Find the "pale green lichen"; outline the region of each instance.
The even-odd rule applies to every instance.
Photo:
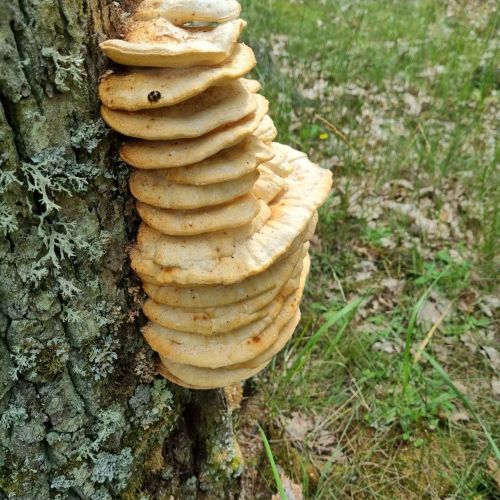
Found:
[[[68,194],[86,189],[88,182],[97,174],[97,169],[80,164],[72,167],[63,157],[64,150],[60,147],[35,157],[32,164],[23,163],[23,170],[27,178],[27,190],[37,193],[46,209],[41,216],[37,216],[38,222],[36,233],[46,251],[41,256],[35,252],[31,257],[33,261],[28,265],[23,263],[20,267],[19,272],[22,280],[33,284],[38,285],[51,273],[55,279],[59,292],[64,299],[69,299],[79,293],[80,289],[73,281],[66,278],[61,271],[62,262],[75,257],[78,251],[85,251],[86,256],[90,262],[97,262],[103,257],[111,237],[107,231],[100,231],[96,234],[88,235],[84,233],[75,221],[68,221],[63,218],[54,219],[50,212],[59,210],[60,206],[51,198],[52,193],[64,193]],[[0,217],[0,230],[11,231],[17,228],[14,214],[5,209]],[[29,246],[31,253],[35,249],[36,245]]]
[[[131,474],[131,466],[133,462],[132,450],[129,448],[125,448],[118,454],[114,454],[106,452],[100,453],[95,461],[92,473],[92,480],[98,483],[113,483],[116,491],[122,491],[127,485],[127,481]]]
[[[61,364],[65,364],[69,357],[69,353],[70,347],[68,343],[64,338],[58,337],[54,337],[47,342],[47,345],[52,352],[52,354]]]
[[[94,263],[99,261],[105,254],[109,244],[111,240],[111,235],[108,231],[102,230],[97,234],[93,235],[86,238],[85,243],[81,244],[80,248],[85,251],[88,258],[89,262]]]
[[[5,236],[16,231],[18,228],[18,223],[16,215],[11,207],[9,207],[5,202],[0,202],[0,230]]]
[[[83,311],[73,308],[69,306],[64,306],[60,317],[63,322],[76,324],[84,321],[84,315]]]
[[[22,162],[22,168],[27,184],[28,191],[35,193],[41,198],[41,203],[45,206],[44,216],[61,208],[53,199],[57,194],[62,193],[71,196],[75,193],[84,191],[87,187],[90,181],[98,175],[99,171],[91,164],[73,162],[68,160],[68,152],[66,148],[62,147],[48,148],[43,150],[31,158],[31,162]]]
[[[62,220],[49,222],[43,218],[38,225],[37,230],[45,248],[47,249],[47,253],[41,257],[39,261],[42,267],[49,261],[55,269],[61,269],[61,261],[75,256],[77,251],[85,249],[87,245],[84,237],[78,230],[76,222],[69,222]]]
[[[56,490],[59,491],[64,492],[66,491],[74,485],[74,481],[67,478],[63,475],[59,475],[61,476],[57,476],[52,480],[51,484],[51,488]]]
[[[56,280],[58,285],[59,292],[64,299],[70,299],[81,291],[78,287],[73,284],[73,282],[68,280],[62,276],[56,276]],[[65,320],[64,309],[62,314],[61,312],[61,319]]]
[[[218,420],[213,421],[208,429],[205,429],[206,448],[208,453],[199,476],[200,484],[200,489],[212,493],[216,493],[212,489],[214,484],[218,484],[232,481],[239,477],[243,471],[243,460],[239,446],[234,436],[233,431],[231,416],[227,414],[220,414]]]
[[[101,380],[113,372],[115,363],[118,358],[116,351],[118,344],[117,339],[107,336],[97,345],[93,345],[90,352],[89,359],[91,363],[91,370],[95,380]]]
[[[214,441],[212,447],[210,448],[211,452],[208,461],[213,467],[214,470],[219,470],[227,477],[239,477],[243,471],[243,461],[240,448],[233,434],[227,434],[223,440],[219,438]]]
[[[1,415],[0,420],[0,428],[4,430],[8,430],[14,423],[23,423],[28,419],[28,415],[25,408],[10,404],[7,410]]]
[[[85,77],[84,62],[84,58],[78,54],[74,54],[64,55],[60,53],[53,47],[44,47],[41,51],[41,55],[46,58],[51,60],[53,64],[55,74],[53,80],[57,89],[61,92],[69,92],[70,90],[69,82],[79,85],[82,84]]]
[[[5,193],[13,184],[22,185],[22,183],[16,176],[14,171],[8,170],[2,170],[0,173],[0,194]],[[0,156],[0,167],[5,159],[5,154]]]
[[[95,280],[91,280],[86,283],[85,292],[91,296],[95,292],[95,296],[89,304],[85,304],[81,299],[81,294],[77,294],[66,302],[61,313],[61,319],[66,323],[70,323],[74,330],[80,332],[79,326],[83,324],[87,325],[87,333],[90,324],[94,326],[97,332],[105,328],[110,332],[114,332],[118,331],[124,318],[124,313],[120,307],[113,305],[99,297],[100,293],[99,284]],[[119,339],[108,336],[93,344],[100,351],[110,352],[116,350],[116,345]],[[86,337],[94,343],[94,336],[86,335]],[[93,355],[96,359],[100,356],[96,351]]]
[[[40,267],[37,260],[33,259],[33,261],[26,260],[26,261],[20,263],[17,269],[17,273],[21,281],[26,284],[32,285],[36,289],[41,285],[45,278],[49,276],[49,267]]]
[[[95,119],[94,74],[85,75],[84,59],[90,63],[94,55],[78,51],[89,26],[90,6],[79,2],[61,2],[58,9],[47,8],[47,2],[25,1],[22,10],[13,3],[0,30],[0,38],[8,37],[10,50],[6,75],[0,78],[2,101],[0,105],[0,232],[10,236],[0,239],[0,336],[0,416],[0,498],[81,498],[104,499],[118,498],[134,473],[142,480],[143,458],[171,432],[175,418],[170,410],[171,395],[164,384],[151,389],[150,400],[139,419],[127,403],[140,381],[133,371],[134,350],[144,346],[132,325],[125,323],[127,304],[127,274],[123,249],[128,242],[124,212],[127,208],[126,170],[117,173],[103,122]],[[66,93],[70,88],[72,93],[51,98],[55,90]],[[71,38],[73,30],[82,37],[78,42]],[[145,435],[143,426],[149,426],[153,435]],[[27,83],[21,95],[21,84],[9,80]],[[51,46],[40,51],[40,42]],[[135,480],[138,493],[143,482]],[[128,363],[131,373],[123,371]]]
[[[17,381],[19,379],[19,375],[35,368],[37,363],[37,356],[43,350],[43,345],[34,338],[30,338],[22,345],[15,345],[12,350],[11,354],[11,358],[13,365],[10,370],[10,376],[13,381]]]
[[[71,145],[77,149],[83,149],[89,153],[95,150],[99,145],[103,138],[109,134],[109,129],[101,118],[96,121],[88,123],[80,123],[71,130]]]
[[[11,206],[2,201],[0,204],[0,230],[5,236],[16,231],[18,228],[18,223],[16,214]],[[0,170],[0,194],[5,194],[13,185],[23,185],[16,176],[14,171],[10,170]],[[0,156],[0,167],[5,160],[5,153]]]
[[[139,422],[142,428],[146,430],[163,418],[167,412],[171,411],[173,407],[173,396],[171,392],[168,388],[168,384],[165,380],[157,379],[150,385],[140,384],[136,389],[133,396],[129,400],[129,404],[134,412],[133,422]]]
[[[79,459],[89,458],[93,461],[96,460],[96,454],[105,443],[112,436],[122,428],[124,423],[124,417],[121,411],[113,409],[108,410],[103,410],[99,412],[96,427],[96,434],[93,440],[87,440],[85,444],[82,445],[77,455]]]
[[[33,337],[27,337],[23,339],[21,343],[13,346],[11,352],[11,366],[9,372],[10,376],[13,381],[17,381],[21,375],[30,372],[34,375],[44,370],[48,373],[54,374],[60,371],[68,360],[69,352],[70,348],[65,338],[54,336],[47,341],[43,342]]]
[[[48,275],[47,263],[51,265],[53,275],[63,298],[69,299],[76,295],[80,290],[73,282],[65,278],[60,272],[63,261],[75,257],[78,251],[85,251],[86,256],[90,262],[97,262],[103,257],[110,240],[110,234],[106,231],[101,231],[96,235],[89,238],[84,235],[76,222],[69,222],[63,219],[50,221],[42,217],[37,227],[37,232],[45,249],[45,253],[36,260],[24,274],[23,279],[36,284]]]

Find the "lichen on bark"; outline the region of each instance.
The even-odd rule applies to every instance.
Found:
[[[97,498],[229,497],[242,467],[223,393],[213,397],[178,389],[154,375],[152,355],[141,339],[137,284],[130,273],[126,254],[137,222],[127,185],[128,169],[117,160],[115,140],[98,118],[97,77],[106,67],[96,48],[99,41],[118,30],[121,13],[118,3],[99,0],[14,0],[0,5],[0,256],[0,498]]]

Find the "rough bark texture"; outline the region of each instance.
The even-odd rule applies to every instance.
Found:
[[[154,375],[152,356],[139,335],[138,289],[129,272],[126,250],[135,232],[136,218],[127,188],[128,169],[117,160],[115,141],[98,117],[97,78],[107,64],[97,51],[97,42],[113,33],[119,23],[120,3],[101,0],[13,0],[0,3],[0,250],[0,498],[161,498],[230,497],[242,466],[223,392],[195,393],[178,389]]]

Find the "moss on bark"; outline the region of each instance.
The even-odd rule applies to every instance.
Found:
[[[134,235],[137,221],[127,189],[127,168],[117,160],[115,141],[98,117],[97,78],[106,65],[96,48],[99,40],[116,31],[122,14],[117,3],[94,0],[16,0],[0,4],[0,233],[0,498],[107,498],[230,497],[241,465],[232,430],[232,423],[222,393],[210,397],[175,388],[154,375],[152,355],[139,334],[141,318],[138,312],[137,285],[129,271],[126,250]]]

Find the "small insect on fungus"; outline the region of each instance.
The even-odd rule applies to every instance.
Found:
[[[148,95],[148,100],[153,103],[158,102],[161,98],[161,94],[160,92],[155,90],[155,91],[150,92]]]

